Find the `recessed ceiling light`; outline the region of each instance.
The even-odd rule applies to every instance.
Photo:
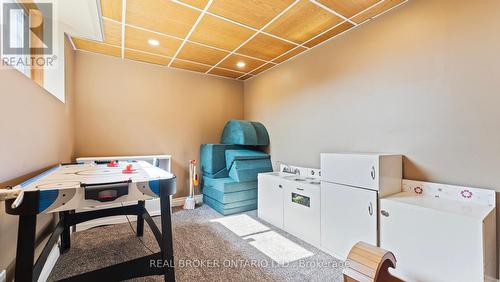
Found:
[[[149,39],[148,42],[149,45],[154,46],[159,46],[160,44],[160,42],[158,40],[154,39]]]
[[[239,62],[235,65],[239,68],[242,68],[246,66],[246,63],[242,62]]]

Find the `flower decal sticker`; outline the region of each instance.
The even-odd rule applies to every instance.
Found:
[[[466,190],[462,190],[460,193],[462,197],[468,199],[472,198],[473,193],[469,190],[465,189]]]
[[[414,188],[414,192],[417,194],[422,194],[423,193],[423,189],[420,187],[418,186]]]

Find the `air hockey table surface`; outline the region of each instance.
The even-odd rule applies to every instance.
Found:
[[[117,161],[114,167],[110,167],[108,163],[63,164],[55,167],[15,187],[14,190],[20,189],[20,193],[13,205],[19,205],[25,192],[39,190],[39,203],[38,212],[43,213],[58,212],[66,210],[71,210],[108,204],[144,200],[159,197],[159,181],[165,179],[172,179],[174,175],[145,161]]]

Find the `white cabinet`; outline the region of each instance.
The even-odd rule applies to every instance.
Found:
[[[388,195],[400,192],[402,175],[402,155],[396,155],[369,153],[358,154],[350,153],[323,153],[321,156],[321,162],[322,180],[330,182],[379,191],[380,196]]]
[[[322,182],[321,187],[321,248],[327,252],[341,259],[345,259],[353,245],[360,241],[363,241],[377,246],[377,192],[372,190],[358,189],[348,186],[332,183]]]
[[[284,201],[283,194],[284,193],[283,189],[285,180],[280,177],[272,175],[266,174],[258,174],[258,217],[279,228],[283,228],[283,205]]]
[[[321,189],[321,248],[328,253],[341,259],[345,259],[353,245],[361,240],[374,245],[378,245],[378,201],[379,197],[401,192],[402,166],[402,155],[364,153],[322,153],[321,158],[321,170],[322,174]]]
[[[262,219],[279,228],[280,228],[314,246],[320,247],[320,220],[321,214],[320,186],[318,180],[306,177],[302,177],[290,174],[270,173],[262,173],[258,175],[258,216]]]
[[[284,197],[284,230],[297,237],[317,247],[320,247],[320,203],[320,189],[319,185],[303,184],[291,181],[285,184]]]
[[[397,266],[393,274],[406,281],[454,281],[458,282],[483,281],[496,277],[496,268],[497,264],[496,245],[495,191],[404,180],[403,185],[405,191],[380,200],[380,246],[393,252],[397,259]]]

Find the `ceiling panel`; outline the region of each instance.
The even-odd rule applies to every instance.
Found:
[[[184,3],[195,7],[200,9],[204,9],[206,5],[208,2],[208,0],[181,0],[178,2],[182,2]]]
[[[187,42],[183,47],[177,56],[178,58],[204,64],[212,65],[216,64],[230,53],[196,44]]]
[[[171,67],[183,69],[198,72],[202,72],[204,73],[208,71],[211,67],[206,65],[199,64],[191,62],[179,60],[175,59],[171,65]]]
[[[138,61],[161,65],[166,65],[170,62],[170,58],[165,57],[147,53],[140,52],[135,50],[125,49],[125,58]]]
[[[246,80],[254,76],[250,75],[246,75],[237,79],[240,80]]]
[[[117,57],[121,57],[121,48],[118,47],[105,44],[94,41],[80,39],[76,38],[72,38],[72,40],[75,45],[76,49],[83,50],[91,52],[103,54]]]
[[[121,46],[122,42],[122,25],[119,23],[112,21],[104,19],[103,21],[104,29],[104,41],[105,43],[117,46]]]
[[[335,26],[343,21],[343,19],[318,6],[307,0],[302,0],[281,16],[270,25],[264,31],[297,43],[302,43],[310,39],[331,27]]]
[[[285,41],[280,40],[267,35],[260,33],[253,38],[248,42],[236,51],[239,53],[253,57],[259,58],[265,60],[271,60],[286,52],[294,47],[294,45]]]
[[[104,42],[91,41],[72,37],[77,49],[119,57],[123,54],[128,59],[140,61],[204,73],[208,71],[212,74],[243,80],[255,76],[276,65],[284,62],[344,32],[354,29],[356,23],[362,23],[407,0],[125,0],[99,0],[102,6]],[[149,44],[150,39],[156,39],[160,45],[154,46]],[[125,12],[124,23],[122,19],[122,12]],[[185,38],[191,30],[190,38]],[[244,66],[236,66],[244,62]],[[124,43],[122,37],[125,33]],[[207,7],[208,11],[202,12]]]
[[[256,32],[249,29],[229,22],[207,14],[206,13],[194,31],[189,38],[189,40],[198,42],[219,48],[226,50],[233,50],[242,44],[246,40]]]
[[[303,45],[311,48],[320,43],[331,38],[332,37],[337,35],[355,26],[349,22],[345,22],[341,24],[328,31]]]
[[[125,47],[129,48],[165,56],[173,56],[182,42],[181,40],[174,38],[134,28],[127,26],[125,30]],[[159,46],[151,46],[147,41],[151,39],[157,40],[159,42]]]
[[[366,9],[380,1],[381,0],[317,0],[321,3],[333,10],[337,12],[345,17],[349,18]]]
[[[268,63],[264,65],[257,69],[253,70],[250,74],[255,75],[259,74],[264,71],[274,66],[274,64]]]
[[[272,61],[275,63],[280,63],[289,59],[290,58],[295,56],[307,50],[306,48],[299,46],[297,47],[283,55]]]
[[[232,54],[218,65],[219,67],[233,70],[243,72],[248,72],[256,68],[257,68],[266,63],[266,62],[249,58],[247,57],[235,54]],[[246,65],[242,67],[237,66],[238,62],[239,63],[243,63]]]
[[[219,68],[214,68],[208,73],[211,74],[212,74],[226,77],[235,79],[243,75],[243,73],[240,73],[232,71]]]
[[[141,27],[166,34],[184,38],[196,21],[200,13],[200,12],[169,0],[127,0],[126,22],[129,24]]]
[[[392,8],[397,5],[401,4],[405,0],[385,0],[378,5],[372,8],[353,18],[352,19],[353,21],[357,23],[361,23],[374,17]]]
[[[103,16],[117,21],[121,21],[122,17],[122,0],[100,0],[101,2],[101,11]]]
[[[258,29],[262,28],[266,24],[295,1],[293,0],[214,0],[209,9],[207,10],[213,13],[235,21],[249,26]]]

